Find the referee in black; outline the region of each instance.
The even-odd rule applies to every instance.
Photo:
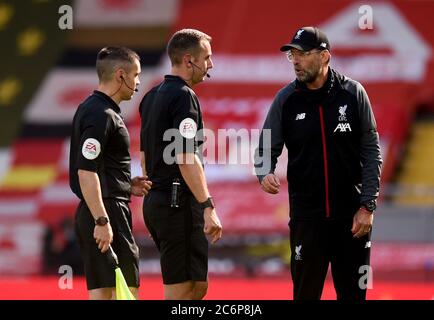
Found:
[[[142,177],[131,179],[130,156],[129,150],[130,144],[129,134],[122,117],[119,103],[124,100],[130,100],[139,83],[140,64],[138,55],[130,49],[123,47],[105,47],[98,53],[96,67],[99,79],[99,86],[78,108],[73,119],[70,152],[70,188],[81,200],[76,212],[76,233],[84,263],[89,299],[98,300],[114,298],[115,273],[107,251],[111,245],[119,260],[120,267],[133,294],[138,298],[139,276],[138,264],[139,252],[132,234],[131,212],[129,207],[130,195],[143,196],[151,186],[151,182]]]
[[[191,29],[183,29],[174,34],[168,44],[168,54],[172,65],[171,74],[166,76],[162,82],[147,93],[141,102],[140,109],[142,123],[141,128],[141,153],[143,174],[149,176],[153,183],[152,189],[145,198],[143,207],[145,223],[161,255],[161,266],[165,299],[202,299],[207,292],[208,246],[206,234],[210,235],[212,244],[221,238],[222,226],[216,213],[214,203],[207,187],[202,163],[200,146],[203,142],[203,128],[202,115],[198,99],[192,88],[203,80],[213,66],[211,58],[211,37],[197,30]]]

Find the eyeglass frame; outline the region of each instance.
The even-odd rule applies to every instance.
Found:
[[[304,51],[293,48],[292,50],[298,50],[296,51],[299,53],[295,54],[303,58],[309,56],[315,53],[319,53],[328,49],[322,49],[314,48],[308,51]],[[294,54],[290,50],[289,50],[285,52],[284,53],[289,61],[292,62]]]

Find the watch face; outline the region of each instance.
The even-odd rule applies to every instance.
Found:
[[[108,218],[106,217],[99,217],[95,222],[97,225],[102,226],[106,225],[108,222]]]
[[[364,205],[368,210],[372,212],[376,209],[376,205],[374,201],[370,201],[365,204]]]

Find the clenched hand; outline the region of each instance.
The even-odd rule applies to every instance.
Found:
[[[222,234],[222,226],[220,221],[216,213],[215,209],[209,207],[205,209],[204,214],[204,222],[205,220],[204,230],[205,234],[211,236],[211,243],[213,244],[215,243],[221,238]]]

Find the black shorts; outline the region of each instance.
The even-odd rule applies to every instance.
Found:
[[[180,197],[180,204],[179,208],[170,208],[170,193],[162,191],[153,190],[145,197],[143,206],[145,223],[160,253],[160,259],[162,275],[164,284],[172,284],[181,283],[187,281],[207,281],[208,263],[208,242],[203,230],[204,226],[204,221],[203,212],[193,195],[184,193]]]
[[[98,247],[93,236],[95,225],[94,219],[89,209],[84,201],[81,201],[77,209],[75,226],[76,234],[83,260],[88,290],[100,288],[115,287],[115,273],[114,268],[109,257],[109,251],[102,253]],[[119,266],[129,287],[139,287],[139,251],[132,234],[132,227],[131,212],[127,202],[111,199],[104,199],[103,202],[108,215],[113,232],[113,241],[111,245],[119,260]]]

